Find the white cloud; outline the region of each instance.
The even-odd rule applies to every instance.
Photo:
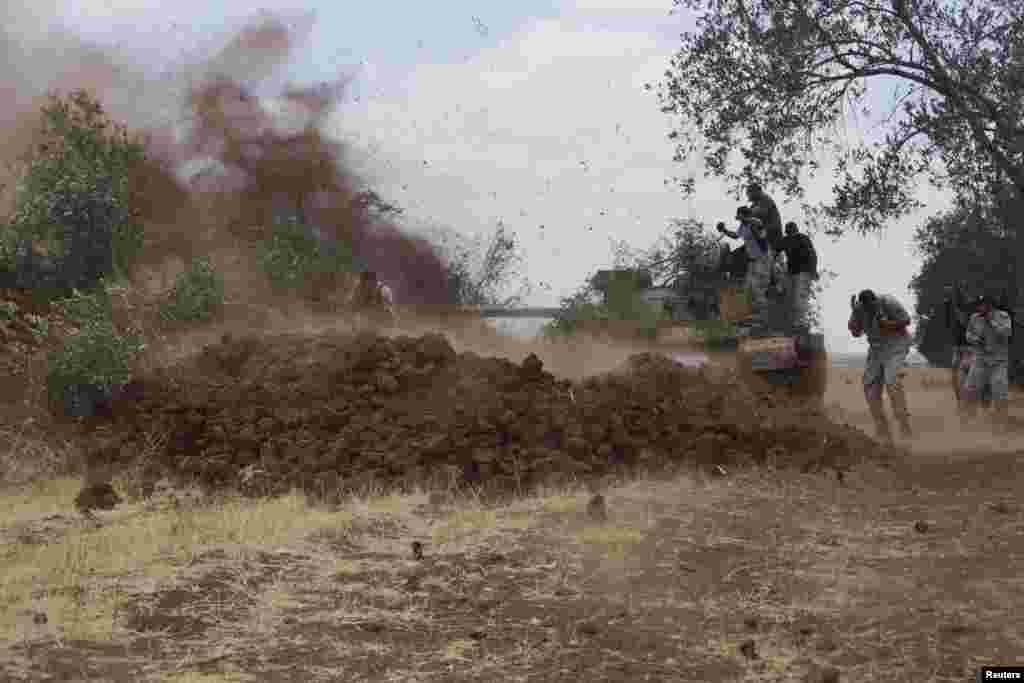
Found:
[[[570,8],[581,11],[624,12],[662,12],[666,13],[673,8],[673,0],[637,0],[633,2],[626,0],[568,0],[567,4]]]
[[[665,137],[670,121],[660,112],[654,95],[642,89],[644,82],[658,80],[677,45],[659,40],[660,25],[652,21],[648,31],[596,29],[569,18],[540,21],[465,64],[419,64],[402,83],[401,93],[344,107],[329,125],[336,134],[373,140],[377,150],[370,179],[414,216],[435,220],[469,234],[492,230],[499,219],[519,234],[527,255],[526,275],[536,283],[550,283],[551,289],[538,295],[535,304],[553,304],[577,287],[591,270],[609,264],[609,239],[623,239],[640,248],[650,245],[664,232],[671,217],[698,218],[710,225],[732,216],[737,202],[718,181],[701,181],[695,198],[686,202],[663,181],[685,171],[671,160],[673,150]],[[841,272],[824,297],[824,319],[831,347],[840,350],[862,347],[851,340],[845,328],[849,294],[867,286],[895,294],[910,307],[906,286],[919,264],[908,251],[914,221],[905,221],[878,240],[848,237],[836,243],[819,236],[817,240],[823,266]],[[822,198],[832,182],[825,177],[809,189],[810,199]],[[587,0],[587,9],[611,9],[613,4]],[[786,219],[802,220],[792,206],[782,206]]]

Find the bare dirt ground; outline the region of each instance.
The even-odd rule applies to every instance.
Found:
[[[72,514],[78,479],[53,477],[1,499],[2,540],[0,680],[181,681],[835,681],[967,681],[979,666],[1018,663],[1024,640],[1019,613],[1024,594],[1017,568],[1024,554],[1024,509],[1020,506],[1019,442],[960,433],[954,425],[944,372],[907,371],[910,398],[921,433],[907,451],[851,462],[848,467],[806,472],[767,463],[718,469],[680,467],[670,476],[602,479],[609,519],[589,517],[587,488],[570,482],[490,504],[467,486],[386,495],[367,493],[328,505],[298,494],[256,500],[193,490],[159,490],[145,500],[134,498],[93,525]],[[827,401],[838,420],[866,426],[857,371],[837,371]]]

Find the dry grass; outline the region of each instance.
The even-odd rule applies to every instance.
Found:
[[[595,681],[649,676],[652,680],[796,681],[817,665],[838,665],[848,680],[898,680],[895,675],[927,674],[935,678],[1024,647],[1024,633],[1014,630],[1011,616],[1020,606],[1020,580],[1008,564],[1021,515],[997,479],[965,496],[949,496],[944,479],[924,476],[909,490],[886,472],[863,468],[848,474],[844,486],[827,477],[771,471],[736,473],[718,480],[686,475],[670,481],[634,480],[603,486],[610,520],[596,524],[584,513],[591,489],[564,486],[497,506],[452,490],[441,503],[425,491],[406,495],[365,495],[327,509],[298,494],[263,500],[206,500],[195,492],[175,491],[178,507],[131,500],[94,527],[71,514],[80,479],[50,478],[0,498],[0,642],[0,673],[31,680],[69,668],[91,661],[90,678],[156,681],[263,681],[296,669],[308,680],[547,680],[584,665]],[[413,540],[423,543],[424,560],[414,559],[409,546]],[[914,532],[913,521],[926,517],[930,532]],[[743,652],[753,638],[759,656],[750,660]],[[130,476],[115,481],[124,490]]]
[[[32,418],[26,418],[11,425],[0,418],[0,479],[3,489],[15,490],[27,484],[48,480],[72,470],[77,462],[79,454],[77,448],[72,443],[65,443],[53,438],[48,438],[43,427]]]

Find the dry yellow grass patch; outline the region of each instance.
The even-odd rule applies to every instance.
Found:
[[[587,526],[574,534],[575,539],[581,544],[596,544],[614,547],[628,546],[643,540],[643,534],[637,530],[626,527],[616,526]]]
[[[577,512],[583,508],[586,503],[586,497],[582,494],[561,493],[548,496],[539,499],[539,508],[545,512],[552,513],[570,513]]]
[[[0,526],[7,526],[19,519],[30,517],[67,513],[74,510],[73,501],[83,485],[81,479],[74,476],[36,481],[29,485],[0,495]]]
[[[447,643],[441,658],[447,661],[471,661],[467,655],[475,650],[478,646],[473,640],[457,639]]]
[[[439,547],[464,545],[481,540],[487,535],[496,531],[499,526],[498,514],[494,510],[480,509],[471,509],[456,510],[448,515],[432,530],[431,535],[433,544]]]
[[[0,561],[0,640],[12,640],[19,634],[19,613],[30,608],[47,613],[50,623],[59,625],[66,634],[104,641],[113,638],[117,595],[93,589],[95,580],[105,577],[131,576],[133,580],[166,580],[175,576],[174,564],[189,561],[211,546],[246,547],[276,547],[296,540],[317,529],[351,524],[350,513],[332,513],[310,506],[303,496],[294,494],[266,501],[230,501],[216,507],[148,512],[129,509],[105,527],[93,529],[77,523],[65,534],[43,545],[15,544]],[[63,479],[39,486],[46,494],[39,499],[4,499],[5,523],[23,517],[26,510],[37,515],[40,510],[59,509],[66,513],[79,485]]]

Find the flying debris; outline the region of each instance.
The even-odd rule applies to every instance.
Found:
[[[480,36],[485,37],[487,36],[489,31],[487,27],[484,23],[479,17],[473,16],[472,20],[477,31]]]

